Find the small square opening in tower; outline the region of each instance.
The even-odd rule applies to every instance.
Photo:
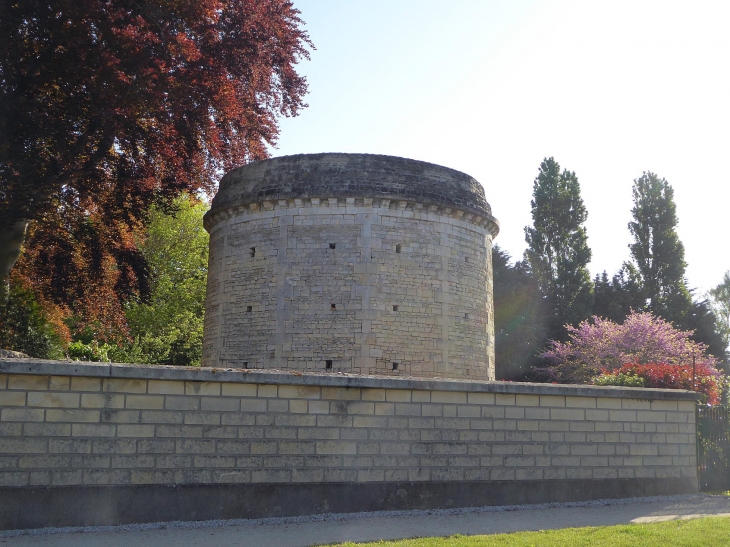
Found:
[[[244,369],[248,369],[248,362],[243,362],[243,367]]]
[[[399,363],[395,362],[392,362],[392,370],[396,371],[397,369],[398,371]]]
[[[246,310],[248,313],[252,312],[252,306],[248,306],[247,305]]]
[[[336,305],[335,303],[331,303],[331,310],[336,310]]]
[[[325,363],[326,369],[332,369],[332,365],[333,361],[331,360],[326,360]]]
[[[401,246],[402,245],[398,244],[396,246],[396,253],[399,254],[401,253]]]
[[[464,319],[468,319],[467,320],[469,319],[469,314],[467,313],[464,314]]]
[[[392,307],[393,311],[398,311],[399,307],[398,305],[393,305]]]
[[[269,354],[269,358],[273,359],[274,357],[275,359],[275,351],[271,351]]]
[[[255,257],[256,249],[255,247],[251,247],[250,250],[250,257]]]
[[[336,247],[336,243],[329,243],[329,248],[334,250]]]
[[[468,263],[470,262],[470,258],[469,257],[465,257],[465,262]]]

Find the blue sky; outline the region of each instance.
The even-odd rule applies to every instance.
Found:
[[[298,65],[310,83],[309,106],[298,117],[282,120],[280,140],[272,156],[317,152],[359,152],[397,155],[445,165],[467,173],[481,182],[502,230],[495,241],[517,259],[525,249],[523,228],[531,222],[530,203],[533,182],[542,158],[551,156],[578,176],[588,213],[587,231],[593,255],[592,274],[607,270],[612,275],[629,256],[632,181],[650,170],[667,179],[675,189],[680,237],[686,248],[688,282],[701,293],[720,282],[724,271],[730,269],[730,244],[727,240],[730,199],[728,152],[730,148],[730,31],[730,2],[572,1],[531,1],[293,0],[316,47],[311,60]]]

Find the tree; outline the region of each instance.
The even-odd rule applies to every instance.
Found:
[[[538,177],[534,180],[532,207],[533,227],[525,227],[526,240],[528,247],[525,256],[536,278],[541,291],[551,304],[552,312],[551,337],[560,337],[563,324],[576,324],[590,315],[592,307],[592,285],[587,265],[591,258],[591,252],[587,244],[587,237],[584,223],[588,215],[580,195],[580,186],[575,173],[565,170],[561,172],[559,164],[552,158],[547,158],[541,163]]]
[[[64,215],[62,211],[53,211],[44,215],[43,220],[29,224],[24,251],[10,276],[32,290],[47,312],[55,316],[61,316],[73,335],[110,341],[123,339],[126,334],[126,324],[123,305],[126,300],[140,293],[145,298],[148,294],[148,268],[135,243],[145,236],[141,224],[134,230],[118,231],[112,220],[107,225],[99,217],[78,215]]]
[[[730,347],[730,271],[726,271],[724,275],[721,283],[709,291],[709,303],[716,317],[718,330],[726,349]]]
[[[0,278],[4,278],[17,258],[27,225],[26,251],[19,266],[27,282],[47,300],[80,316],[87,329],[114,324],[121,315],[121,302],[132,295],[144,293],[145,262],[136,245],[151,203],[163,205],[184,191],[211,191],[221,171],[268,156],[266,145],[276,143],[279,115],[294,116],[305,106],[306,81],[294,71],[297,61],[307,57],[310,43],[296,9],[287,0],[204,0],[158,3],[127,0],[30,0],[0,3],[0,244]]]
[[[638,311],[647,310],[673,323],[677,328],[692,332],[692,339],[706,345],[709,352],[722,362],[726,360],[726,346],[718,329],[715,314],[706,301],[693,301],[692,292],[687,286],[684,276],[686,267],[684,248],[676,232],[677,220],[673,189],[667,181],[650,172],[645,172],[640,178],[635,180],[633,189],[634,205],[632,213],[635,220],[628,225],[635,242],[629,246],[636,265],[636,286],[640,287],[632,301],[631,308]]]
[[[692,340],[704,344],[707,348],[707,352],[718,359],[717,366],[727,370],[727,361],[726,346],[722,334],[718,325],[716,316],[710,304],[707,300],[693,300],[687,314],[680,320],[674,323],[676,327],[685,330],[690,331]]]
[[[495,357],[497,378],[513,380],[522,377],[529,368],[534,365],[538,351],[543,348],[547,341],[547,321],[549,314],[537,283],[526,264],[519,261],[510,266],[510,255],[495,245],[492,250],[495,336]]]
[[[635,240],[629,247],[640,275],[645,295],[647,309],[668,320],[680,323],[689,312],[691,305],[691,296],[684,279],[686,264],[684,257],[684,248],[676,232],[677,220],[673,189],[665,179],[660,179],[654,173],[646,172],[641,177],[635,180],[633,190],[634,206],[632,210],[634,221],[629,223],[629,229]]]
[[[617,274],[615,274],[609,282],[607,271],[600,276],[597,275],[594,281],[594,292],[595,296],[593,314],[605,318],[621,324],[632,311],[644,311],[645,301],[642,284],[637,271],[632,264],[624,264]]]
[[[0,283],[0,349],[13,349],[33,357],[44,359],[58,358],[62,356],[62,339],[58,332],[58,326],[53,324],[46,312],[30,290],[26,288],[17,280],[13,279],[5,283]]]
[[[677,329],[670,323],[648,312],[638,313],[634,312],[627,316],[622,324],[598,317],[593,317],[592,322],[584,321],[577,327],[568,326],[569,340],[565,342],[551,341],[550,346],[542,355],[554,367],[556,378],[567,383],[586,383],[602,371],[612,371],[628,363],[646,364],[659,363],[674,365],[686,365],[696,361],[715,368],[718,361],[714,356],[707,354],[707,345],[691,340],[691,332]]]
[[[183,365],[200,365],[202,354],[202,344],[205,294],[206,290],[209,236],[203,227],[203,217],[209,206],[185,194],[173,203],[175,211],[168,213],[155,207],[151,213],[147,237],[141,246],[141,250],[150,267],[151,288],[149,302],[137,301],[128,304],[126,312],[133,344],[126,346],[126,352],[112,351],[112,359],[125,355],[129,361],[156,364]]]

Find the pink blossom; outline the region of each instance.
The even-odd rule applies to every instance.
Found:
[[[590,321],[583,321],[578,327],[566,326],[570,334],[570,341],[564,343],[551,341],[548,349],[540,355],[556,366],[567,365],[582,366],[597,370],[601,369],[612,370],[626,363],[637,363],[641,364],[660,363],[683,365],[692,364],[693,358],[698,362],[714,368],[718,360],[707,353],[707,345],[690,340],[692,332],[678,330],[669,323],[647,312],[641,313],[632,312],[621,325],[596,316]]]

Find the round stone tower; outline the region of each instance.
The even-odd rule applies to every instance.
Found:
[[[288,156],[252,163],[226,174],[204,222],[211,236],[203,354],[203,366],[393,375],[494,380],[494,344],[491,247],[499,228],[479,182],[464,173],[425,162],[382,155],[329,153]]]

